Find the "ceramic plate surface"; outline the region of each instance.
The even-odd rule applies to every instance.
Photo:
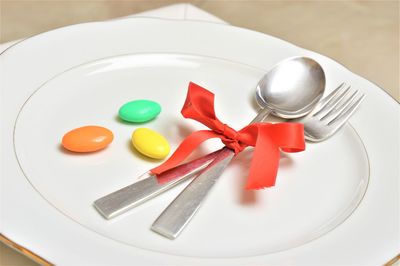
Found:
[[[330,59],[263,34],[230,26],[198,22],[135,18],[114,21],[83,24],[52,31],[23,41],[1,55],[2,96],[2,146],[1,233],[53,263],[62,264],[88,263],[95,264],[124,264],[134,261],[140,264],[176,263],[224,264],[297,263],[385,263],[393,257],[398,249],[398,172],[395,165],[399,158],[398,150],[389,148],[399,144],[398,104],[374,85],[349,71]],[[180,114],[190,80],[216,93],[216,113],[221,120],[238,129],[246,125],[256,113],[257,107],[254,98],[255,86],[264,73],[280,60],[297,55],[309,56],[321,63],[327,75],[327,93],[344,81],[366,94],[366,99],[349,124],[334,137],[322,143],[308,144],[305,153],[283,155],[280,166],[276,187],[260,191],[243,191],[251,157],[251,149],[246,150],[233,161],[196,216],[178,239],[170,241],[149,230],[150,225],[179,192],[185,183],[113,220],[105,221],[91,205],[97,198],[136,181],[137,177],[161,163],[141,156],[131,147],[130,136],[137,127],[147,127],[158,131],[170,141],[173,150],[192,131],[205,128],[198,123],[183,119]],[[102,125],[114,131],[114,142],[105,150],[91,154],[71,154],[59,146],[64,132],[83,125]],[[159,116],[148,123],[138,125],[125,123],[116,118],[118,110],[124,103],[137,99],[149,99],[159,102],[163,109]],[[208,141],[196,154],[203,154],[222,146],[218,141]]]

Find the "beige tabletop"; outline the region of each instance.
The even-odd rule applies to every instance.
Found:
[[[0,43],[14,40],[66,25],[90,21],[102,20],[129,15],[175,3],[188,2],[234,25],[251,29],[269,34],[288,41],[304,48],[329,56],[344,65],[352,71],[375,83],[400,102],[399,57],[399,1],[262,1],[210,1],[206,0],[190,1],[141,1],[137,0],[113,1],[64,1],[58,0],[36,1],[32,0],[20,1],[16,0],[12,1],[0,0]],[[37,264],[0,243],[0,265],[37,265]]]

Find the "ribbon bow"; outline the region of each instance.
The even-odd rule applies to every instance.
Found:
[[[255,147],[251,164],[249,176],[247,180],[246,189],[259,189],[272,186],[275,184],[281,150],[285,152],[299,152],[305,150],[304,131],[303,125],[299,123],[259,123],[251,124],[238,131],[235,130],[223,123],[216,117],[214,109],[214,94],[194,83],[190,82],[188,89],[187,97],[181,112],[184,117],[196,120],[212,130],[202,130],[191,133],[179,146],[172,156],[166,162],[150,171],[157,175],[162,173],[177,166],[186,158],[204,141],[211,138],[220,138],[225,145],[237,154],[247,147],[251,146]]]

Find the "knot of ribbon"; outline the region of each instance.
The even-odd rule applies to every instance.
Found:
[[[221,135],[221,140],[227,147],[231,149],[237,154],[243,150],[248,146],[250,146],[244,143],[240,142],[239,138],[240,134],[240,133],[235,130],[227,125],[226,124],[222,124],[218,119],[217,121],[217,125],[213,132],[215,132]]]
[[[250,168],[249,176],[247,180],[246,189],[259,189],[274,186],[278,169],[280,154],[280,150],[287,152],[299,152],[305,150],[304,131],[303,125],[299,123],[259,123],[251,124],[238,131],[221,122],[215,115],[214,104],[214,94],[194,83],[190,82],[186,99],[181,112],[184,117],[196,120],[211,129],[195,131],[186,137],[169,159],[159,166],[151,170],[152,173],[157,175],[162,173],[177,166],[184,160],[203,142],[208,139],[214,138],[218,138],[229,148],[233,150],[236,155],[250,145],[255,148]]]

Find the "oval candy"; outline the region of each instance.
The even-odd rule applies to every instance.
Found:
[[[167,140],[160,134],[150,129],[146,128],[138,128],[133,132],[132,137],[132,143],[136,150],[142,154],[151,158],[158,159],[163,159],[169,154],[170,150],[170,146]]]
[[[84,126],[72,130],[65,134],[62,139],[62,146],[69,151],[83,153],[88,152],[92,152],[97,151],[103,149],[112,142],[113,138],[113,133],[106,128],[98,126]]]
[[[161,106],[157,103],[153,101],[147,100],[136,100],[127,103],[122,106],[119,110],[119,116],[122,120],[130,122],[139,123],[145,122],[150,120],[156,117],[161,111]]]

